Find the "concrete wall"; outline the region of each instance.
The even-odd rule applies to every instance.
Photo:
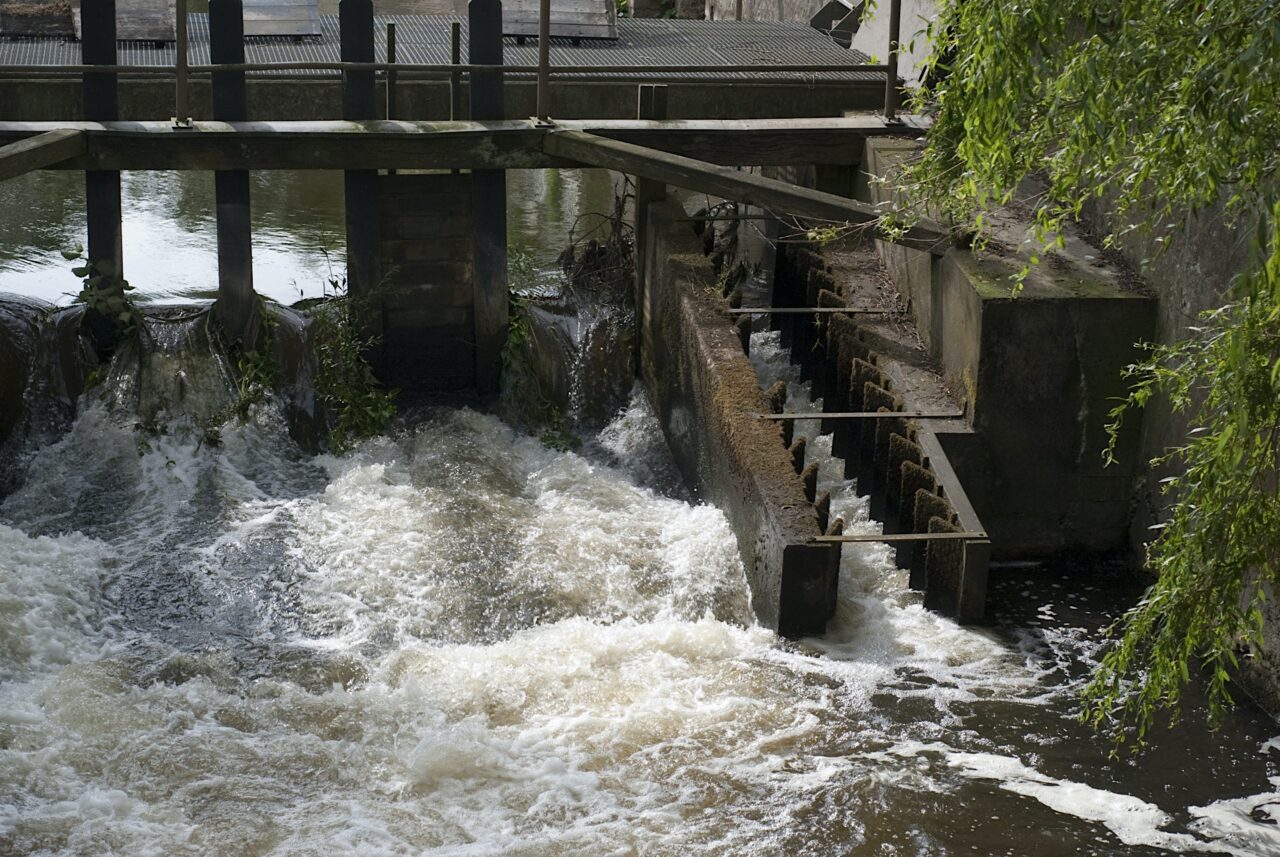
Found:
[[[380,376],[388,385],[402,389],[449,390],[472,388],[476,382],[476,345],[473,285],[474,260],[471,182],[469,173],[379,176],[379,265],[384,281],[376,296],[383,340]]]
[[[686,482],[701,496],[724,510],[735,533],[753,595],[753,606],[761,623],[787,636],[821,633],[834,610],[839,551],[833,546],[812,543],[820,533],[816,509],[808,499],[776,422],[755,419],[753,415],[770,409],[722,300],[715,273],[691,227],[680,207],[668,201],[650,203],[638,216],[645,216],[640,374]]]
[[[1010,279],[1024,264],[1016,250],[1026,226],[1014,215],[993,218],[995,231],[1008,252],[977,255],[966,249],[952,249],[941,258],[881,243],[882,258],[906,299],[923,341],[941,365],[948,384],[966,400],[973,435],[939,435],[993,541],[993,553],[999,557],[1047,555],[1059,551],[1109,551],[1127,548],[1138,456],[1137,430],[1131,425],[1121,438],[1118,464],[1105,468],[1103,459],[1109,410],[1126,389],[1121,370],[1141,355],[1135,343],[1150,339],[1155,330],[1156,302],[1075,233],[1069,234],[1065,251],[1036,268],[1016,296]],[[912,141],[869,140],[865,162],[869,173],[883,175],[916,148]],[[865,186],[870,202],[885,203],[888,191],[873,183]]]

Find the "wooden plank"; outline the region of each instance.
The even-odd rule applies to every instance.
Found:
[[[543,139],[543,150],[555,156],[573,160],[585,165],[606,168],[753,205],[772,211],[835,224],[872,225],[879,221],[881,213],[873,206],[836,195],[808,189],[735,169],[627,143],[580,131],[554,130]],[[940,225],[924,219],[892,239],[897,243],[938,254],[950,247],[950,238]]]
[[[63,129],[48,132],[0,147],[0,182],[32,171],[46,168],[65,160],[83,155],[86,150],[85,136],[82,131]]]
[[[319,37],[322,33],[317,0],[244,0],[245,37]]]
[[[551,0],[551,37],[581,38],[614,40],[618,38],[615,0]],[[539,0],[504,0],[502,12],[503,33],[508,36],[537,37],[539,30]]]

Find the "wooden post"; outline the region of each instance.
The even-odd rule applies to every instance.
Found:
[[[257,344],[257,300],[253,288],[251,215],[250,210],[250,177],[247,170],[215,171],[215,193],[218,260],[218,295],[215,305],[215,314],[228,341],[239,346],[245,352],[253,351]],[[242,0],[209,0],[210,57],[212,64],[245,62]],[[243,121],[247,119],[246,75],[244,71],[217,71],[212,74],[212,108],[214,121]]]
[[[506,341],[508,316],[506,193],[505,172],[501,170],[477,170],[472,173],[474,236],[473,288],[477,387],[481,392],[497,392],[500,381],[502,349]],[[503,61],[502,32],[502,5],[500,0],[471,0],[468,4],[469,24],[469,60],[470,64],[501,65]],[[503,72],[497,71],[472,71],[470,83],[471,118],[475,120],[500,119],[504,117]]]
[[[103,272],[123,277],[121,180],[119,171],[86,171],[87,258]],[[86,65],[115,65],[117,61],[115,0],[100,0],[82,4],[82,63]],[[117,75],[113,73],[85,73],[83,77],[83,109],[85,119],[92,121],[112,121],[118,119]],[[90,312],[85,319],[101,357],[108,355],[115,345],[112,323],[98,313]]]
[[[370,313],[366,323],[370,334],[381,337],[381,306],[373,294],[380,282],[378,259],[379,234],[378,229],[379,208],[376,170],[347,170],[344,174],[345,213],[347,248],[347,275],[349,295],[367,302]],[[341,58],[344,62],[374,62],[374,22],[372,0],[341,0],[339,5]],[[343,71],[343,118],[349,120],[367,120],[377,118],[375,75],[373,71]],[[373,355],[374,366],[382,366],[382,355]]]
[[[666,198],[666,184],[636,176],[635,181],[635,222],[634,226],[636,281],[634,296],[636,329],[633,372],[640,375],[646,319],[646,292],[645,280],[649,248],[648,244],[647,211],[649,204]],[[667,118],[667,85],[642,84],[637,87],[637,119],[662,120]]]

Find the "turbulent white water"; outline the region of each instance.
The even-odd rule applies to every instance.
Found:
[[[672,480],[659,428],[641,396],[580,453],[553,452],[485,414],[445,409],[342,457],[304,457],[265,410],[247,427],[227,427],[218,449],[176,432],[144,439],[121,414],[90,406],[66,438],[37,455],[25,486],[0,507],[0,854],[359,854],[363,855],[1140,853],[1144,847],[1278,853],[1266,763],[1271,751],[1251,720],[1239,745],[1225,746],[1191,730],[1200,758],[1175,745],[1172,765],[1106,761],[1106,751],[1071,721],[1071,689],[1092,648],[1070,625],[1047,623],[1009,638],[960,627],[924,611],[881,546],[845,552],[839,612],[827,637],[788,646],[754,624],[736,544],[720,512],[654,491]],[[875,527],[834,462],[822,474],[851,528]]]

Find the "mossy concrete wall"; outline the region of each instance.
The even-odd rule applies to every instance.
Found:
[[[1109,412],[1128,387],[1121,371],[1140,356],[1138,344],[1154,335],[1156,300],[1076,234],[1068,235],[1065,249],[1035,268],[1018,294],[1011,278],[1025,265],[1019,246],[1026,225],[1014,214],[996,222],[993,250],[980,256],[958,247],[939,257],[881,243],[882,259],[906,300],[924,342],[941,365],[949,385],[965,399],[973,434],[939,436],[991,536],[995,556],[1038,556],[1066,550],[1105,551],[1126,549],[1133,509],[1137,432],[1130,426],[1120,436],[1117,465],[1105,466]],[[915,141],[871,140],[864,160],[869,174],[884,175],[916,149]],[[885,203],[890,191],[872,181],[863,185],[868,202]]]
[[[820,532],[816,509],[808,499],[783,440],[780,424],[754,417],[770,409],[719,292],[715,273],[682,209],[670,201],[650,203],[638,216],[646,217],[643,271],[640,374],[681,472],[696,494],[723,509],[737,538],[760,623],[787,636],[821,633],[834,610],[839,551],[835,545],[814,543]]]

